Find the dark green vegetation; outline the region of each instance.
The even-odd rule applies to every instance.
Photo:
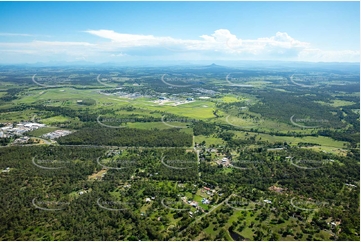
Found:
[[[89,67],[78,70],[74,68],[36,68],[4,67],[0,68],[0,128],[25,121],[44,123],[47,127],[27,132],[27,136],[38,138],[46,133],[61,129],[71,130],[72,134],[52,140],[42,139],[40,143],[20,145],[13,142],[22,134],[13,135],[0,131],[12,137],[0,137],[0,154],[0,240],[233,240],[359,240],[360,220],[359,101],[359,72],[353,66],[334,69],[318,66],[293,70],[275,69],[229,68],[212,65],[194,68],[167,67],[159,68],[101,68]],[[298,78],[295,85],[290,78],[295,72]],[[236,84],[247,84],[255,87],[243,87]],[[31,81],[35,73],[38,84]]]
[[[192,136],[178,131],[174,129],[166,130],[160,130],[154,131],[150,130],[126,129],[121,128],[117,129],[100,127],[99,126],[88,127],[72,134],[58,139],[59,144],[82,145],[98,145],[121,146],[130,146],[163,147],[188,147],[192,145]]]

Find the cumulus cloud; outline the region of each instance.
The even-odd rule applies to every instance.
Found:
[[[332,51],[313,48],[311,43],[301,41],[293,38],[285,32],[278,32],[273,36],[254,39],[243,39],[236,36],[226,29],[219,29],[208,35],[204,34],[195,39],[181,39],[168,36],[161,36],[121,33],[116,32],[112,30],[100,29],[102,30],[88,30],[83,32],[102,38],[95,43],[85,42],[40,41],[36,41],[21,43],[0,43],[0,52],[8,54],[13,53],[18,54],[22,52],[27,54],[49,56],[60,53],[69,56],[85,56],[93,60],[104,60],[115,57],[123,59],[137,56],[138,57],[150,58],[153,56],[158,58],[174,55],[174,59],[191,60],[196,56],[200,60],[209,58],[227,60],[247,60],[245,59],[260,60],[264,59],[273,60],[314,61],[359,61],[360,55],[359,50],[346,50]]]
[[[222,52],[226,54],[243,54],[243,53],[256,55],[273,54],[281,55],[284,54],[295,53],[306,48],[311,44],[296,40],[287,34],[288,33],[277,32],[275,36],[263,38],[259,38],[254,40],[245,40],[238,38],[226,29],[220,29],[209,35],[203,35],[199,36],[199,39],[177,39],[170,37],[156,37],[152,35],[139,35],[119,33],[109,30],[92,30],[84,31],[93,35],[110,40],[113,47],[122,47],[126,48],[137,47],[150,47],[161,46],[170,50],[185,51],[209,51]]]
[[[110,40],[113,42],[118,44],[117,46],[127,47],[144,46],[149,46],[158,45],[161,38],[157,38],[152,35],[146,35],[126,34],[114,32],[113,30],[89,30],[84,32]]]

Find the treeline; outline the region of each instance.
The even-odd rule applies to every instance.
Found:
[[[0,97],[0,101],[7,102],[9,102],[18,98],[17,95],[18,94],[25,90],[24,89],[18,88],[10,88],[12,89],[8,89],[6,94],[4,96]]]
[[[333,130],[320,130],[316,133],[323,136],[327,136],[340,141],[350,142],[352,147],[355,147],[360,141],[360,137],[359,133],[358,133],[353,130],[345,130],[341,131]]]
[[[80,102],[77,104],[82,105],[89,106],[97,104],[95,103],[97,102],[93,99],[87,98],[89,99],[84,99]]]
[[[177,129],[157,130],[142,130],[130,128],[124,128],[116,129],[103,127],[94,125],[90,128],[85,128],[66,136],[61,137],[57,140],[59,144],[78,145],[98,145],[121,146],[133,146],[140,147],[138,146],[155,147],[188,147],[192,145],[192,136],[188,134],[181,132]]]
[[[205,135],[205,136],[213,134],[217,129],[217,125],[211,123],[207,123],[203,121],[198,121],[193,124],[193,131],[195,136],[201,135]]]

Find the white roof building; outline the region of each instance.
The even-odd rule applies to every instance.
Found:
[[[37,127],[35,126],[40,127],[45,127],[45,124],[35,123],[28,123],[23,126],[31,128],[33,127]]]

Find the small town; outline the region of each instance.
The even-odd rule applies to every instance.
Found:
[[[35,130],[47,126],[44,124],[29,122],[21,122],[19,123],[6,123],[0,124],[4,126],[0,128],[0,138],[7,138],[15,136],[20,136],[27,132]]]

